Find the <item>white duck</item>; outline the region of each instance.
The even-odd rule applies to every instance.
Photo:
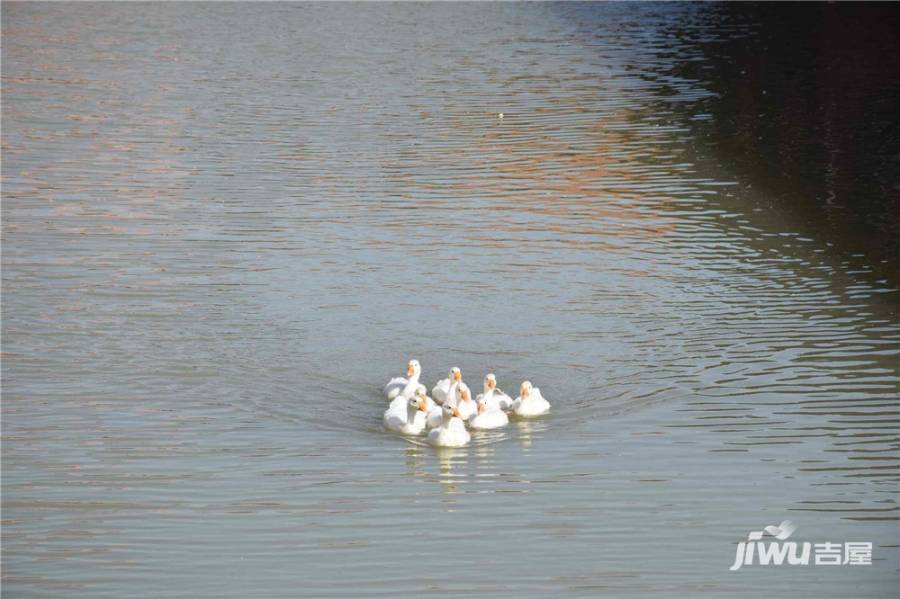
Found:
[[[438,404],[430,397],[426,394],[426,390],[423,385],[419,385],[414,394],[414,398],[419,399],[423,401],[425,406],[425,412],[428,413],[434,410],[439,408]]]
[[[471,436],[458,416],[458,411],[445,404],[442,408],[442,421],[440,426],[434,429],[429,432],[426,439],[429,444],[436,447],[460,447],[469,443]]]
[[[510,397],[497,387],[496,377],[493,373],[489,373],[485,378],[484,383],[484,392],[476,397],[476,401],[480,401],[483,397],[486,401],[486,406],[488,410],[492,410],[496,409],[503,410],[508,410],[514,401]]]
[[[509,421],[507,414],[497,407],[492,408],[488,406],[488,400],[481,396],[477,403],[477,414],[469,420],[469,428],[485,430],[500,428],[507,425]]]
[[[407,375],[410,378],[396,377],[392,378],[384,387],[384,392],[388,400],[392,400],[398,396],[402,395],[408,398],[413,396],[417,388],[421,387],[424,391],[425,387],[418,382],[421,375],[421,366],[417,360],[413,359],[408,362]]]
[[[402,393],[391,401],[385,413],[385,417],[389,412],[402,419],[406,417],[407,403],[410,398]],[[431,398],[426,395],[424,387],[420,385],[415,391],[412,399],[423,401],[425,407],[424,410],[426,417],[433,411],[440,408]]]
[[[545,414],[550,411],[550,405],[548,401],[542,397],[541,393],[539,388],[535,387],[528,381],[524,381],[521,386],[520,391],[520,396],[512,403],[512,410],[517,416],[524,417],[533,417]]]
[[[448,399],[452,399],[456,396],[452,392],[452,388],[453,384],[462,382],[461,372],[458,367],[453,367],[448,374],[448,378],[440,380],[432,390],[432,396],[437,404],[442,404]]]
[[[460,382],[456,387],[455,392],[455,401],[451,402],[445,402],[457,409],[459,418],[466,422],[477,413],[477,406],[471,395],[469,388],[464,382]]]
[[[423,399],[419,398],[410,398],[406,400],[406,413],[402,417],[390,409],[386,411],[383,418],[384,426],[390,430],[406,435],[417,435],[422,433],[425,429],[426,424],[425,407],[425,403]]]
[[[441,405],[432,400],[427,413],[426,425],[429,430],[440,427],[443,419]],[[447,400],[442,404],[455,410],[459,402],[457,395],[457,391],[460,385],[466,385],[461,382],[453,382],[450,387],[450,391]]]
[[[438,405],[437,407],[427,413],[426,418],[426,428],[429,430],[437,428],[441,426],[443,418],[443,413],[442,406]]]

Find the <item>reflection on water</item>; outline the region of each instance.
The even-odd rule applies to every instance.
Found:
[[[425,463],[425,457],[426,453],[421,446],[411,444],[406,447],[405,452],[406,460],[407,474],[412,477],[424,477],[428,474],[424,467]]]
[[[895,285],[865,242],[832,234],[793,209],[790,193],[726,158],[730,121],[758,104],[734,106],[722,92],[740,86],[721,73],[738,39],[756,40],[762,28],[751,11],[711,5],[522,4],[330,5],[159,4],[138,14],[123,5],[3,4],[3,587],[14,594],[160,595],[413,594],[758,596],[885,596],[897,588],[899,325]],[[550,416],[475,435],[467,449],[441,450],[382,431],[380,385],[414,356],[430,384],[456,364],[471,385],[492,370],[505,390],[532,379],[554,404]],[[872,540],[875,564],[867,568],[741,570],[740,580],[728,571],[738,539],[785,518],[795,520],[804,539]]]
[[[722,20],[745,34],[724,39],[707,39],[698,44],[705,60],[685,63],[676,71],[682,76],[704,78],[715,96],[707,101],[710,118],[695,122],[696,135],[712,144],[730,168],[748,174],[773,197],[790,208],[791,225],[804,234],[838,246],[846,254],[863,253],[868,266],[900,285],[900,170],[896,167],[900,150],[900,123],[896,107],[900,101],[900,42],[896,34],[900,13],[890,5],[822,3],[781,7],[732,4],[718,8]]]
[[[468,452],[462,449],[452,448],[437,448],[435,452],[438,465],[438,480],[440,483],[442,492],[448,495],[454,495],[461,492],[460,487],[466,484],[468,476],[466,471]]]
[[[524,451],[528,451],[532,446],[532,439],[537,436],[547,428],[547,425],[543,423],[537,423],[533,420],[519,419],[513,421],[512,424],[515,428],[518,434],[519,444]]]

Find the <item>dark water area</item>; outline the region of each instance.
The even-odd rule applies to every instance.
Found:
[[[893,5],[759,5],[698,3],[2,3],[2,593],[4,597],[517,596],[892,598],[900,582],[900,322],[897,265],[896,10]],[[475,390],[490,370],[507,391],[531,379],[554,405],[549,416],[474,435],[470,446],[445,452],[383,430],[381,385],[417,357],[429,387],[455,365]],[[871,542],[871,565],[750,566],[731,572],[736,549],[750,532],[792,519],[797,542]]]
[[[715,95],[707,101],[711,118],[697,129],[698,137],[708,141],[723,165],[741,174],[743,183],[764,188],[775,205],[793,215],[793,225],[833,246],[836,255],[857,257],[856,263],[900,285],[900,24],[900,7],[895,3],[810,3],[729,3],[715,6],[717,26],[732,30],[734,34],[695,42],[704,59],[681,63],[674,71],[681,76],[702,80]]]

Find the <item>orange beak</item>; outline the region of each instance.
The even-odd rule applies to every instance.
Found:
[[[461,381],[461,372],[455,372],[454,375],[454,380],[458,382],[459,381]]]
[[[418,409],[423,412],[427,411],[426,410],[426,405],[424,399],[420,398],[418,402]]]
[[[528,397],[530,392],[527,388],[523,388],[522,387],[521,392],[522,397]]]
[[[460,415],[458,409],[454,408],[452,414],[456,417],[460,417]]]
[[[488,388],[492,390],[495,389],[496,385],[496,382],[493,380],[488,380]]]
[[[409,365],[407,370],[407,374],[408,376],[412,376],[414,373],[414,367],[411,365]]]
[[[478,405],[478,413],[480,414],[484,412],[485,408],[484,404],[480,403]]]
[[[467,391],[463,391],[461,395],[463,401],[468,401],[469,399],[469,395]]]

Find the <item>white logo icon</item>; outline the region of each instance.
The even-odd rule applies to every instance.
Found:
[[[755,555],[759,565],[783,565],[786,561],[787,565],[810,565],[811,547],[815,548],[814,565],[872,565],[872,542],[825,543],[787,542],[779,543],[774,541],[786,541],[797,529],[796,525],[786,520],[777,526],[771,525],[767,526],[761,531],[753,531],[748,534],[747,540],[738,543],[734,562],[729,570],[735,571],[746,565],[753,565]],[[767,543],[762,540],[766,533],[775,539]]]

